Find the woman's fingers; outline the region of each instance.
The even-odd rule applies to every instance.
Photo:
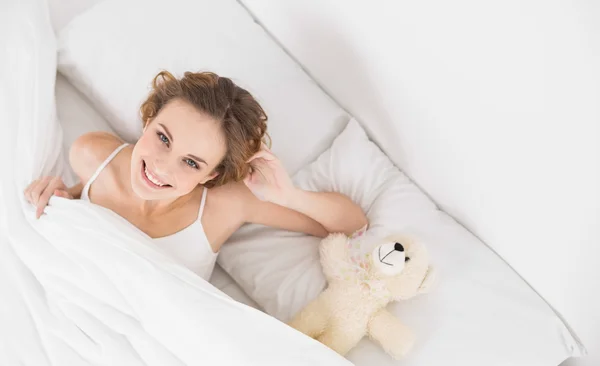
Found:
[[[38,183],[31,189],[30,194],[30,201],[33,205],[37,206],[37,204],[41,195],[44,191],[51,179],[51,177],[45,177],[41,179],[40,179]]]
[[[43,213],[44,209],[45,206],[37,206],[36,209],[36,219],[39,219]]]
[[[64,184],[60,178],[61,177],[55,177],[47,176],[32,182],[24,191],[24,195],[27,201],[36,207],[36,217],[39,218],[43,213],[45,207],[48,203],[52,195],[57,192],[59,196],[66,198],[72,198],[68,192],[64,190]]]
[[[66,191],[64,190],[60,190],[58,189],[54,191],[54,195],[60,197],[69,199],[73,199],[73,196]]]
[[[269,161],[276,160],[276,158],[273,153],[270,152],[265,150],[261,150],[258,152],[250,158],[247,162],[250,163],[253,161],[255,161],[257,159],[264,159],[265,161]]]
[[[36,206],[37,207],[36,214],[36,218],[40,218],[42,214],[49,201],[55,190],[48,186],[47,188],[40,196]]]
[[[251,173],[247,175],[245,176],[247,177],[244,177],[243,181],[245,185],[249,188],[250,188],[251,182]]]
[[[269,161],[272,160],[277,160],[276,156],[275,156],[264,142],[262,142],[259,151],[250,158],[247,162],[250,162],[258,158],[262,158]]]
[[[28,202],[33,204],[32,193],[33,190],[41,183],[41,179],[37,179],[30,184],[25,191],[25,198],[26,198]]]
[[[35,180],[31,183],[30,183],[24,191],[24,196],[26,200],[30,203],[31,203],[31,196],[30,194],[33,187],[37,184],[39,180]]]
[[[61,189],[53,189],[49,186],[40,197],[38,203],[36,211],[36,218],[39,219],[44,212],[45,207],[48,205],[50,199],[53,195],[56,196],[68,199],[73,199],[73,196],[66,191]]]
[[[261,145],[261,149],[262,149],[271,153],[272,153],[272,152],[269,147],[268,147],[266,143],[263,142]]]

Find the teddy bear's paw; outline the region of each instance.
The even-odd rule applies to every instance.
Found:
[[[400,334],[394,335],[394,337],[387,342],[385,349],[387,353],[391,356],[396,359],[400,359],[406,356],[410,351],[414,345],[415,341],[415,336],[411,331],[405,330]]]

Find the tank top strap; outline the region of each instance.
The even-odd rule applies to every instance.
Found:
[[[124,143],[118,147],[103,161],[90,178],[85,185],[82,191],[82,198],[89,200],[89,190],[91,185],[97,178],[102,171],[114,158],[122,149],[129,145],[128,143]]]
[[[205,205],[208,189],[209,188],[203,187],[203,191],[202,195],[201,202],[198,215],[198,220],[201,220]]]

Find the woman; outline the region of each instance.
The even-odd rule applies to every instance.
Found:
[[[59,177],[45,177],[30,184],[24,193],[29,202],[36,206],[39,219],[52,194],[66,198],[87,200],[116,212],[145,233],[183,264],[206,279],[210,277],[218,251],[229,237],[245,223],[255,223],[325,237],[330,231],[350,234],[366,225],[367,221],[361,209],[349,199],[341,194],[308,192],[295,188],[281,163],[264,144],[267,117],[259,104],[247,91],[235,85],[231,80],[212,73],[187,73],[179,80],[164,70],[154,78],[150,95],[141,107],[143,134],[134,145],[125,144],[115,135],[98,132],[88,133],[77,139],[70,150],[70,164],[82,183],[67,188]]]

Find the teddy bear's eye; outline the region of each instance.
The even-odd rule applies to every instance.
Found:
[[[410,261],[410,257],[405,257],[405,262],[406,262]]]

